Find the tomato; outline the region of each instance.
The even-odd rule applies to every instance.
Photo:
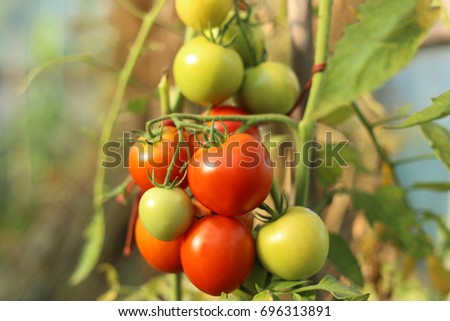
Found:
[[[244,81],[239,91],[236,96],[238,103],[250,113],[276,113],[287,114],[294,106],[300,91],[300,86],[297,78],[293,71],[286,65],[276,62],[264,62],[257,66],[246,69]]]
[[[329,237],[327,229],[320,217],[312,211],[304,207],[290,207],[284,215],[276,221],[269,223],[262,227],[258,233],[256,241],[258,259],[267,270],[285,280],[296,280],[308,278],[318,272],[323,266],[327,257],[329,246]]]
[[[179,50],[175,58],[173,68],[175,82],[184,96],[193,102],[204,106],[208,106],[212,104],[218,104],[236,93],[243,82],[244,69],[242,61],[238,54],[232,50],[210,42],[203,37],[197,37],[186,44]]]
[[[259,26],[242,22],[242,29],[238,26],[236,22],[233,22],[226,31],[223,36],[223,43],[230,43],[229,48],[235,50],[240,55],[245,67],[249,67],[257,65],[264,61],[266,52],[265,47],[265,40],[263,32]],[[249,42],[250,46],[247,43],[245,39]]]
[[[172,241],[180,237],[191,225],[194,214],[193,206],[191,200],[184,190],[177,188],[169,189],[167,188],[155,187],[148,190],[143,194],[139,204],[139,216],[145,229],[155,237],[162,241]]]
[[[238,216],[250,212],[262,203],[270,192],[272,181],[272,174],[273,170],[268,152],[261,142],[254,137],[246,133],[238,133],[228,137],[224,143],[218,146],[200,149],[195,152],[188,166],[188,183],[193,194],[198,201],[215,213],[227,216]]]
[[[153,186],[149,178],[154,173],[155,182],[162,184],[164,181],[169,167],[175,153],[179,138],[178,132],[176,128],[172,126],[165,126],[162,133],[161,140],[153,143],[143,142],[144,138],[140,137],[136,143],[130,148],[128,162],[129,170],[130,174],[134,180],[143,190],[147,190]],[[180,150],[170,177],[172,182],[175,178],[182,179],[184,175],[182,171],[183,165],[189,160],[189,156],[194,153],[189,146],[183,146]],[[187,181],[182,181],[181,187],[187,187]],[[184,137],[184,141],[188,141],[189,137]]]
[[[165,242],[166,241],[161,241],[151,235],[144,227],[139,217],[135,226],[135,238],[138,249],[140,253],[147,263],[155,269],[161,272],[170,273],[177,273],[182,272],[180,250],[182,241],[181,237],[173,241]]]
[[[255,246],[253,238],[247,228],[240,222],[234,218],[217,215],[210,215],[195,222],[185,235],[182,242],[181,249],[181,258],[183,269],[187,277],[198,289],[208,294],[216,296],[222,293],[230,293],[239,287],[245,280],[251,271],[255,260]]]
[[[180,18],[186,25],[191,27],[198,31],[215,27],[221,24],[231,9],[233,4],[233,0],[176,0],[176,11]]]
[[[209,111],[209,116],[217,116],[238,115],[249,115],[244,109],[236,107],[222,105],[224,106],[220,106],[214,107]],[[242,126],[242,122],[236,121],[214,121],[214,127],[222,133],[225,134],[225,130],[224,127],[226,127],[229,135],[230,134],[234,133]],[[257,126],[252,126],[254,127],[249,128],[246,132],[259,139],[260,137],[259,130]],[[209,127],[210,122],[206,123]]]

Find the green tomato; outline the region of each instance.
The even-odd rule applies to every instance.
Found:
[[[265,58],[265,40],[263,32],[259,26],[253,26],[247,23],[242,23],[242,30],[235,21],[227,29],[223,36],[223,43],[232,43],[227,47],[234,50],[240,55],[245,67],[249,67],[254,66],[262,62]]]
[[[206,39],[202,37],[197,37],[186,44],[180,49],[175,58],[173,69],[175,81],[183,95],[191,101],[200,105],[207,106],[220,103],[236,93],[243,81],[244,69],[242,61],[240,57],[235,51],[210,42]]]
[[[257,236],[256,243],[258,257],[261,263],[267,270],[285,280],[296,280],[308,278],[318,272],[323,266],[327,257],[329,248],[329,235],[326,226],[318,215],[312,211],[304,207],[290,207],[284,215],[277,220],[262,227]]]
[[[172,189],[157,187],[153,187],[143,194],[139,203],[139,216],[144,227],[152,236],[162,241],[172,241],[182,236],[188,229],[192,222],[194,214],[193,206],[189,197],[184,190],[177,188]]]
[[[294,72],[287,66],[281,63],[275,62],[263,62],[255,67],[247,68],[245,72],[245,76],[244,81],[239,91],[235,97],[241,106],[251,113],[277,113],[286,114],[292,109],[299,95],[300,87],[298,80]]]
[[[187,25],[198,31],[215,27],[220,25],[227,16],[233,5],[233,0],[176,0],[176,11],[183,22]]]

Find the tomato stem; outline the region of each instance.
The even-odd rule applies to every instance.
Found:
[[[310,149],[306,149],[308,143],[314,141],[315,131],[315,122],[312,116],[313,111],[316,106],[316,104],[323,76],[322,71],[314,73],[312,79],[312,83],[309,97],[303,117],[299,124],[295,134],[297,152],[300,152],[301,162],[300,166],[297,166],[295,172],[295,184],[296,188],[295,205],[307,206],[309,195],[310,171]],[[331,21],[333,0],[321,0],[319,6],[319,20],[317,32],[315,59],[315,64],[320,65],[325,64],[327,59],[329,39],[329,35],[331,26]]]
[[[246,23],[240,18],[239,0],[233,0],[234,2],[235,17],[237,25],[240,31],[244,41],[250,53],[251,61],[252,59],[251,66],[255,66],[259,63],[257,58],[256,56],[256,52],[254,47],[250,40],[249,40],[245,29],[244,28],[243,22]],[[247,10],[248,17],[250,14],[250,10]]]
[[[169,94],[169,90],[170,90],[168,78],[168,74],[166,71],[162,77],[158,85],[159,97],[160,99],[161,115],[167,115],[171,113],[170,101]]]

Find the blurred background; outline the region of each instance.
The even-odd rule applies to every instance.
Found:
[[[0,4],[0,300],[95,300],[110,287],[103,272],[97,270],[79,286],[69,287],[68,279],[76,264],[83,244],[83,230],[89,222],[92,214],[92,181],[94,176],[98,146],[96,142],[103,120],[110,105],[118,73],[141,22],[114,1],[52,0],[2,0]],[[441,26],[409,67],[376,93],[376,98],[389,110],[411,103],[414,112],[431,104],[430,99],[450,89],[450,47],[447,28]],[[156,85],[165,68],[169,67],[176,51],[182,42],[183,32],[173,9],[173,0],[169,0],[160,17],[142,59],[136,68],[135,79],[152,87]],[[107,221],[107,238],[101,261],[114,265],[118,272],[121,283],[137,286],[155,274],[134,251],[129,258],[122,256],[130,205],[122,205],[110,200],[106,205]],[[281,0],[269,1],[273,16],[281,16],[277,29],[267,28],[268,50],[272,59],[289,62],[288,29],[282,15],[285,2]],[[449,180],[448,171],[438,161],[427,160],[400,167],[400,178],[405,187],[416,181]],[[403,133],[400,141],[395,141],[396,151],[395,158],[430,153],[428,145],[415,128]],[[450,218],[449,193],[414,192],[410,194],[412,203],[419,208],[428,208]],[[146,119],[155,115],[158,109],[157,103],[151,100],[142,114],[125,113],[121,116],[115,132],[118,139],[124,131],[143,127]],[[333,33],[333,42],[341,36],[343,26],[354,19],[352,8],[358,1],[337,1],[336,27]],[[73,63],[56,66],[42,73],[23,91],[27,74],[33,67],[68,55],[77,57]],[[107,171],[110,187],[122,181],[126,174],[126,169],[120,168]],[[431,299],[434,295],[422,291],[420,283],[412,294],[399,294],[394,299],[414,297],[418,299]],[[140,88],[131,86],[127,94],[131,98],[147,94]],[[133,1],[141,10],[149,10],[151,1]],[[448,118],[440,122],[448,127],[450,123]]]

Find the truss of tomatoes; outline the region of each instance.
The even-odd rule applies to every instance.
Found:
[[[131,147],[129,155],[129,173],[143,192],[139,202],[139,217],[135,226],[135,240],[141,254],[150,265],[161,272],[174,273],[184,272],[190,281],[201,291],[214,296],[235,291],[248,278],[257,259],[270,273],[287,280],[303,279],[315,274],[322,268],[328,254],[328,232],[320,217],[306,208],[289,207],[278,220],[264,225],[258,232],[255,239],[252,234],[253,222],[252,212],[264,202],[271,190],[273,170],[268,151],[260,141],[258,127],[250,127],[245,133],[238,132],[243,123],[236,121],[220,121],[203,125],[212,126],[224,136],[220,143],[209,146],[193,140],[193,133],[177,127],[171,122],[166,123],[157,139],[148,141],[142,137]],[[185,97],[199,106],[217,106],[209,110],[209,116],[244,115],[259,113],[288,113],[294,105],[300,89],[296,76],[289,67],[280,63],[264,61],[264,39],[259,28],[250,23],[244,24],[229,19],[233,0],[176,0],[176,11],[184,23],[198,31],[228,25],[226,31],[219,35],[223,42],[231,42],[226,47],[202,37],[196,37],[181,47],[174,60],[173,71],[176,84]],[[174,162],[169,181],[179,181],[176,187],[163,187],[169,167]],[[241,107],[219,104],[232,96]]]

